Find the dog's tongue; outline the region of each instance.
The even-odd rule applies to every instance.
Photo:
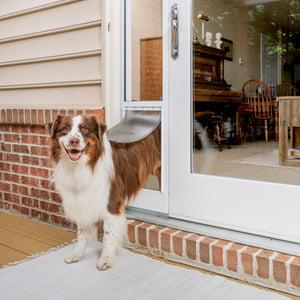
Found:
[[[69,157],[72,161],[76,161],[79,160],[82,154],[82,151],[74,149],[70,150],[68,152]]]

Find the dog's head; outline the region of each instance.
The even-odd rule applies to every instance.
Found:
[[[73,163],[81,161],[85,157],[92,167],[101,155],[105,151],[103,141],[103,135],[106,129],[106,125],[100,123],[95,116],[80,115],[76,116],[65,116],[58,114],[56,118],[52,124],[49,124],[49,130],[52,140],[51,151],[51,155],[54,162],[58,163],[61,158]]]

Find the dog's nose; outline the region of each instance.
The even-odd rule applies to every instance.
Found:
[[[79,145],[80,141],[78,138],[74,137],[70,139],[70,142],[69,142],[72,147],[77,147]]]

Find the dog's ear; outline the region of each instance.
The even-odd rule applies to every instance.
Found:
[[[63,117],[63,115],[59,114],[57,114],[55,119],[54,122],[50,123],[47,124],[47,125],[49,132],[49,136],[50,134],[51,138],[53,138],[57,130],[58,126],[58,125],[61,121],[61,120]]]
[[[94,123],[97,127],[97,135],[99,139],[102,136],[106,130],[107,126],[99,121],[97,117],[98,116],[92,115],[90,118]]]

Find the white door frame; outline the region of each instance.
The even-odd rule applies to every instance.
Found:
[[[192,52],[190,42],[192,38],[191,33],[191,20],[192,0],[168,0],[168,11],[174,3],[178,3],[179,31],[179,56],[175,60],[169,55],[169,164],[169,216],[189,220],[205,224],[217,226],[296,242],[300,243],[300,220],[299,215],[300,203],[299,199],[300,187],[291,185],[262,182],[197,174],[191,173],[191,163],[192,159],[191,148],[192,143],[190,131],[192,122],[191,117],[191,79],[190,69]]]
[[[168,75],[168,54],[166,53],[168,48],[167,39],[168,30],[167,28],[168,22],[166,14],[167,5],[167,1],[163,1],[163,101],[132,101],[131,92],[131,32],[131,0],[125,0],[124,15],[126,14],[126,35],[127,44],[124,37],[125,45],[125,57],[123,57],[123,65],[130,66],[125,69],[126,86],[125,87],[126,94],[124,94],[121,101],[122,116],[123,118],[127,110],[154,110],[161,111],[161,154],[162,163],[161,182],[161,190],[157,191],[148,189],[142,189],[135,200],[130,206],[135,208],[144,209],[157,212],[164,214],[168,214],[168,135]]]

